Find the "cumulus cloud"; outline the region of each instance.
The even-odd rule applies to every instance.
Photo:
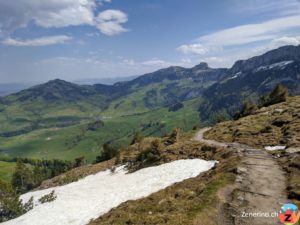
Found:
[[[267,44],[251,49],[248,54],[247,56],[251,57],[260,54],[262,54],[273,49],[283,46],[288,45],[296,45],[294,46],[300,45],[300,36],[284,36],[282,37],[276,38],[271,41]]]
[[[207,53],[208,51],[208,49],[201,44],[192,44],[188,45],[182,45],[177,48],[177,50],[183,53],[184,54],[194,54],[203,55]]]
[[[276,47],[282,46],[285,45],[299,45],[300,43],[300,36],[291,37],[283,36],[285,37],[278,38],[273,40],[271,44],[275,46]]]
[[[63,35],[59,35],[57,36],[48,36],[34,39],[20,40],[21,39],[6,38],[3,42],[2,40],[2,44],[9,46],[18,46],[22,47],[29,46],[44,46],[49,45],[62,44],[67,42],[68,41],[72,40],[72,37]]]
[[[98,16],[95,14],[97,7],[105,2],[110,2],[110,0],[49,0],[45,1],[27,0],[16,0],[12,1],[0,1],[0,36],[6,37],[17,29],[22,27],[26,27],[31,20],[38,26],[46,28],[53,28],[82,25],[87,25],[96,26],[102,33],[111,35],[116,34],[119,32],[124,32],[126,29],[121,26],[121,24],[127,22],[127,15],[119,10],[108,10],[101,12]]]
[[[115,35],[120,33],[127,32],[128,30],[122,27],[122,24],[127,22],[128,20],[128,16],[123,12],[119,10],[106,10],[98,14],[95,20],[97,28],[103,33],[107,35]]]

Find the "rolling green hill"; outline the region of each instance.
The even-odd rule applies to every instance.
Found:
[[[101,123],[97,121],[91,122],[81,122],[80,124],[64,127],[54,127],[35,130],[25,134],[9,137],[0,137],[0,154],[12,157],[24,157],[50,159],[54,158],[65,159],[72,159],[84,155],[89,162],[93,161],[97,155],[99,155],[103,144],[108,141],[124,146],[128,144],[137,130],[142,131],[146,136],[151,135],[157,135],[159,136],[168,132],[174,127],[179,127],[184,130],[188,130],[198,123],[198,117],[197,108],[201,100],[200,98],[184,102],[184,107],[175,112],[169,111],[167,107],[162,108],[143,113],[124,116],[119,116],[103,117]],[[98,123],[101,125],[93,126]]]

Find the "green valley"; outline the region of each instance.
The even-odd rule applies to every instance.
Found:
[[[85,156],[85,163],[92,163],[101,153],[103,144],[108,143],[116,148],[128,146],[136,132],[140,132],[145,136],[164,136],[176,127],[184,131],[188,131],[194,127],[208,125],[227,119],[231,119],[243,102],[248,99],[259,102],[258,96],[262,96],[270,92],[276,84],[281,83],[288,88],[291,94],[300,94],[299,67],[299,46],[286,46],[271,51],[259,56],[242,61],[237,61],[232,68],[211,68],[204,62],[191,68],[171,67],[140,76],[132,80],[108,85],[99,84],[89,85],[80,85],[56,79],[4,97],[0,97],[0,157],[17,157],[37,159],[50,159],[73,160],[77,157]],[[5,169],[0,172],[6,174]]]

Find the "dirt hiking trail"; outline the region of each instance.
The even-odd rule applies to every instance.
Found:
[[[223,147],[229,147],[235,149],[241,158],[241,163],[237,169],[237,176],[234,189],[231,194],[232,200],[229,204],[233,217],[231,221],[220,221],[220,224],[225,225],[229,224],[240,225],[253,225],[280,224],[277,214],[275,217],[267,217],[279,212],[281,206],[287,202],[285,188],[286,190],[286,184],[285,175],[281,168],[277,163],[275,159],[263,149],[256,149],[242,144],[234,143],[222,143],[212,140],[208,140],[204,139],[203,134],[211,128],[204,128],[195,135],[194,140],[211,145]],[[244,213],[264,213],[267,215],[256,217],[258,216],[249,216]]]

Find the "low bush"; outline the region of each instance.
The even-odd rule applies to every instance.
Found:
[[[48,194],[41,197],[38,201],[42,204],[49,202],[55,201],[54,200],[58,197],[55,195],[55,191],[54,190],[52,191]]]
[[[23,204],[21,198],[20,200],[19,196],[10,184],[4,182],[0,180],[0,222],[4,222],[9,220],[20,216],[27,212],[33,208],[33,198],[32,198],[27,202]]]

